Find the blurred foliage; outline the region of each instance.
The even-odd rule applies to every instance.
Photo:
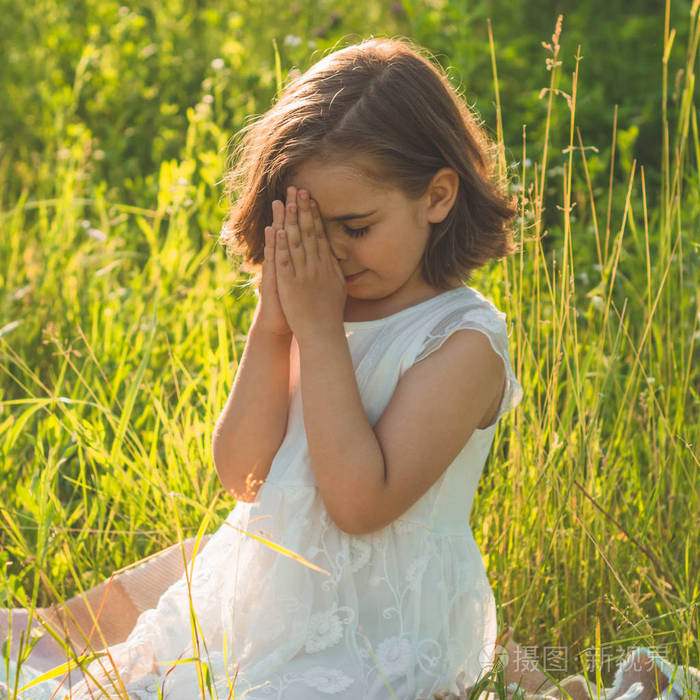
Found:
[[[549,41],[559,13],[564,15],[560,57],[564,65],[557,88],[570,94],[577,44],[582,50],[577,111],[586,145],[594,145],[600,153],[589,162],[593,170],[610,159],[614,106],[619,104],[618,135],[623,146],[621,167],[635,157],[647,165],[649,187],[658,182],[661,123],[661,61],[664,26],[664,4],[658,0],[635,1],[633,14],[622,0],[580,3],[537,0],[533,2],[444,0],[366,3],[193,0],[174,0],[166,4],[148,0],[123,5],[116,0],[0,0],[0,88],[6,99],[0,118],[2,166],[11,170],[1,203],[13,202],[23,188],[41,197],[50,194],[57,161],[77,139],[87,142],[90,178],[85,187],[104,180],[116,200],[141,205],[154,199],[158,166],[164,160],[186,157],[188,151],[213,165],[212,155],[249,117],[267,110],[276,93],[273,42],[279,46],[284,73],[293,67],[304,70],[341,39],[345,43],[371,35],[404,35],[427,47],[448,70],[493,133],[496,121],[487,19],[491,20],[499,65],[499,85],[505,141],[514,161],[520,158],[523,124],[527,124],[529,148],[539,151],[544,139],[545,112],[539,92],[547,79],[543,41]],[[688,34],[690,0],[672,2],[671,25],[677,32],[671,56],[681,58]],[[552,144],[561,149],[568,141],[568,107],[560,97],[552,114]],[[213,126],[185,141],[189,121],[205,115]],[[210,169],[212,181],[222,174]]]

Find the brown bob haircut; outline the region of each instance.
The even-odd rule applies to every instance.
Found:
[[[265,244],[264,228],[272,223],[272,201],[285,201],[289,175],[312,156],[328,161],[359,157],[372,166],[361,173],[381,187],[396,187],[412,200],[423,195],[437,170],[449,166],[459,175],[459,194],[445,220],[434,224],[421,263],[424,280],[434,289],[447,289],[452,278],[468,279],[472,270],[516,251],[509,224],[518,212],[516,198],[508,199],[496,177],[497,145],[491,143],[442,70],[431,62],[426,51],[403,38],[372,38],[330,53],[286,86],[276,103],[260,118],[237,133],[243,136],[230,154],[234,166],[223,177],[230,206],[225,217],[219,239],[229,254],[242,255],[241,270],[256,274],[255,283],[259,284]]]

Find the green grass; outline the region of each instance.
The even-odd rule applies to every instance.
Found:
[[[508,315],[514,369],[526,392],[521,405],[501,420],[470,519],[505,623],[513,625],[517,643],[568,648],[567,675],[582,671],[579,655],[588,647],[604,648],[609,664],[603,678],[609,685],[617,662],[634,646],[661,647],[671,662],[700,666],[698,637],[700,581],[698,450],[700,442],[699,296],[700,160],[694,72],[698,54],[700,3],[693,3],[685,64],[669,67],[673,27],[666,26],[660,65],[664,82],[659,187],[648,190],[644,163],[628,158],[605,163],[582,138],[576,118],[579,62],[552,41],[547,54],[554,61],[541,102],[546,129],[542,147],[532,151],[527,135],[502,132],[495,45],[490,44],[501,168],[511,170],[505,152],[519,154],[513,188],[521,194],[524,216],[517,224],[521,253],[479,271],[470,282]],[[17,194],[0,211],[0,595],[4,606],[48,606],[104,580],[110,573],[181,539],[217,527],[236,502],[221,490],[211,459],[212,429],[229,393],[256,300],[215,239],[223,212],[220,184],[229,134],[217,120],[218,99],[213,77],[213,105],[205,100],[187,111],[179,156],[163,158],[141,182],[141,199],[125,164],[121,181],[96,178],[102,160],[112,163],[112,153],[97,154],[91,132],[77,124],[46,145],[46,162],[19,164],[0,150],[0,189]],[[260,56],[237,49],[252,76]],[[571,71],[571,92],[556,92],[564,71]],[[264,70],[275,86],[291,66],[283,62],[276,84],[274,65]],[[241,97],[241,121],[245,116],[244,83],[229,83]],[[679,98],[667,104],[673,74]],[[555,139],[569,146],[560,154],[550,143]],[[622,148],[610,134],[613,159]],[[558,108],[558,133],[548,131]],[[201,684],[204,697],[207,667],[202,664]],[[129,192],[129,203],[114,197]]]

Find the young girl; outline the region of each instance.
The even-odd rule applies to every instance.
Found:
[[[514,250],[508,226],[516,212],[494,179],[490,144],[441,71],[406,41],[373,39],[330,54],[295,81],[243,140],[238,164],[227,180],[234,199],[221,238],[256,273],[259,301],[231,394],[216,427],[212,456],[223,486],[239,497],[236,506],[216,533],[173,549],[66,602],[64,620],[55,608],[41,611],[51,627],[64,623],[75,653],[88,637],[98,649],[107,644],[109,657],[19,693],[23,698],[94,697],[188,700],[200,697],[200,681],[218,697],[362,700],[432,698],[432,694],[470,688],[495,662],[496,605],[469,522],[472,502],[500,417],[519,403],[523,391],[511,368],[506,317],[476,290],[462,283],[475,268]],[[607,698],[683,698],[681,675],[700,693],[700,671],[688,666],[678,675],[663,658],[639,647],[621,664]],[[60,662],[48,636],[42,638],[21,670],[20,685]],[[535,692],[548,679],[541,673],[515,668],[505,655],[506,677]],[[580,675],[560,683],[577,700],[590,697]],[[7,638],[8,611],[3,611],[1,639]],[[3,677],[14,688],[15,663]],[[195,656],[207,664],[207,676],[195,666]],[[183,561],[192,558],[192,571],[183,575]],[[547,697],[562,698],[562,691],[549,687]],[[102,633],[88,633],[96,616]],[[512,640],[505,651],[516,654],[521,650]],[[20,628],[28,611],[15,611]]]
[[[491,145],[442,72],[406,41],[373,39],[326,56],[288,86],[276,104],[250,129],[241,146],[238,165],[226,181],[235,201],[224,224],[221,241],[244,257],[248,270],[260,270],[258,304],[231,394],[216,427],[212,455],[223,486],[239,497],[234,510],[195,557],[191,581],[183,575],[139,615],[126,639],[109,647],[111,657],[91,662],[88,677],[72,687],[73,698],[116,696],[122,687],[130,698],[184,700],[200,697],[196,663],[172,664],[199,655],[219,696],[248,698],[368,700],[430,698],[435,691],[458,691],[457,676],[471,686],[493,663],[496,634],[496,604],[469,521],[474,495],[501,416],[519,403],[523,391],[511,368],[506,317],[479,292],[463,283],[474,269],[514,251],[508,224],[517,212],[494,178]],[[50,696],[57,684],[48,681],[27,691],[26,697]],[[303,561],[265,545],[260,537],[293,551]],[[192,611],[199,627],[193,636]]]

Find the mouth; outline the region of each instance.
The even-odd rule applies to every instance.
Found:
[[[345,280],[348,281],[352,281],[358,277],[366,271],[367,270],[362,270],[362,271],[355,273],[354,274],[345,276]]]

